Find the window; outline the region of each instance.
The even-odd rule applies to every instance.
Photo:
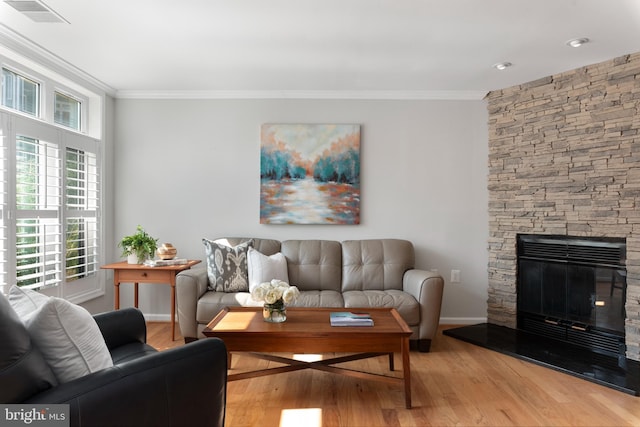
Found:
[[[56,92],[55,93],[54,122],[56,123],[70,128],[76,130],[80,130],[81,102],[69,96]]]
[[[2,105],[15,110],[34,116],[39,116],[40,85],[33,81],[8,69],[2,68]]]
[[[102,137],[105,133],[103,118],[104,92],[75,75],[63,76],[39,64],[34,60],[5,50],[0,54],[1,86],[2,97],[0,108],[0,293],[13,284],[39,290],[45,294],[61,297],[79,303],[104,294],[104,275],[98,273],[104,257],[104,245],[102,223]]]

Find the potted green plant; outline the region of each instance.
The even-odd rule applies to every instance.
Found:
[[[118,245],[123,249],[122,256],[127,258],[127,262],[130,264],[142,264],[147,258],[153,258],[157,248],[158,239],[155,239],[148,234],[140,225],[138,225],[135,234],[123,237]]]

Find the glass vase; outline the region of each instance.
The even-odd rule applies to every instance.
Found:
[[[263,309],[263,315],[264,321],[272,323],[281,323],[286,321],[286,308],[282,300],[279,300],[272,304],[265,303]]]

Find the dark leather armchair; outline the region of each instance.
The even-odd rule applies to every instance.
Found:
[[[140,310],[131,308],[100,314],[94,317],[104,337],[115,366],[52,387],[51,382],[43,379],[41,358],[37,354],[37,348],[33,347],[23,325],[4,297],[0,299],[0,390],[0,403],[70,404],[70,426],[223,426],[225,417],[227,366],[227,354],[223,341],[216,339],[207,339],[169,350],[158,352],[146,343],[146,325]]]

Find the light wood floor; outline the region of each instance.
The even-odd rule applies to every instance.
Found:
[[[411,352],[412,393],[413,409],[405,409],[402,387],[375,381],[367,381],[318,371],[306,370],[228,383],[226,423],[227,427],[246,426],[312,427],[317,426],[536,426],[640,426],[640,398],[469,344],[441,334],[442,325],[430,353]],[[149,323],[148,340],[151,345],[162,350],[184,344],[182,340],[171,341],[169,323]],[[353,368],[382,373],[388,372],[388,360],[384,357],[345,363]],[[236,372],[264,367],[271,363],[234,353],[232,369]],[[401,367],[401,360],[396,356],[396,371]]]

